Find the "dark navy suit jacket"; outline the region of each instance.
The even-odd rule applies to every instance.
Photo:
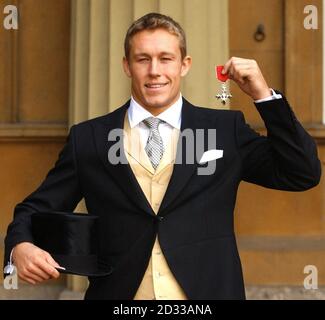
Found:
[[[223,150],[223,157],[215,160],[215,171],[209,175],[197,175],[197,169],[207,164],[199,164],[197,159],[192,163],[175,163],[172,176],[158,213],[155,215],[128,164],[113,164],[108,162],[108,150],[115,142],[107,140],[111,129],[122,128],[125,115],[129,106],[129,102],[110,114],[72,126],[67,141],[54,167],[37,190],[16,206],[13,221],[9,226],[5,242],[6,248],[6,262],[13,246],[22,241],[33,241],[30,223],[30,214],[40,211],[72,211],[84,196],[89,214],[98,215],[100,219],[100,263],[112,266],[114,270],[109,276],[101,278],[89,278],[90,283],[85,299],[132,299],[137,291],[148,264],[157,233],[160,244],[169,266],[180,285],[189,299],[245,299],[245,293],[241,265],[234,233],[234,209],[238,187],[242,180],[269,188],[292,191],[302,191],[316,186],[320,180],[321,168],[315,143],[297,120],[285,98],[257,104],[256,106],[267,127],[267,137],[260,136],[246,124],[242,112],[238,111],[208,109],[194,106],[183,99],[181,132],[187,129],[204,129],[205,135],[208,129],[216,129],[215,145],[200,145],[202,152],[212,148]],[[179,139],[179,144],[186,148],[186,139]],[[184,158],[187,152],[181,152]],[[253,195],[249,201],[255,201]]]

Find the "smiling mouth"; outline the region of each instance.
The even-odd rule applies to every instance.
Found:
[[[169,83],[156,83],[152,84],[145,84],[145,87],[151,89],[158,89],[163,87],[167,85]]]

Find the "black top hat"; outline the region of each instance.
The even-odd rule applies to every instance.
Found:
[[[112,271],[112,267],[98,262],[98,216],[77,213],[55,212],[39,212],[33,214],[31,218],[32,226],[32,231],[35,245],[50,253],[54,259],[66,270],[57,268],[58,272],[86,276],[108,276]]]

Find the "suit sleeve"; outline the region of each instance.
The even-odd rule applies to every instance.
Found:
[[[81,199],[82,195],[78,179],[74,143],[74,127],[72,127],[68,136],[66,144],[60,153],[55,165],[48,173],[45,179],[36,191],[35,191],[15,207],[13,220],[8,227],[5,242],[5,264],[8,262],[10,253],[13,247],[20,242],[33,242],[33,238],[31,232],[31,215],[36,212],[43,211],[73,211],[76,206]]]
[[[244,181],[260,185],[269,188],[290,191],[303,191],[313,187],[319,183],[321,175],[321,165],[317,153],[317,148],[315,142],[298,121],[285,98],[281,99],[255,104],[264,122],[267,129],[267,137],[261,136],[250,128],[245,122],[244,116],[240,111],[237,115],[236,131],[237,145],[242,161],[242,178]]]

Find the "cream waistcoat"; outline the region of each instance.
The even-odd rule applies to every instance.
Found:
[[[152,207],[153,211],[157,214],[171,177],[176,156],[176,151],[179,134],[179,129],[173,129],[172,137],[164,152],[163,156],[155,172],[141,142],[140,133],[138,127],[130,128],[127,113],[124,122],[124,129],[125,133],[124,140],[124,146],[126,157],[139,184],[148,201]],[[146,272],[133,300],[149,300],[153,299],[162,300],[182,300],[187,299],[185,294],[172,273],[163,254],[158,241],[158,237],[156,237],[151,256]]]

